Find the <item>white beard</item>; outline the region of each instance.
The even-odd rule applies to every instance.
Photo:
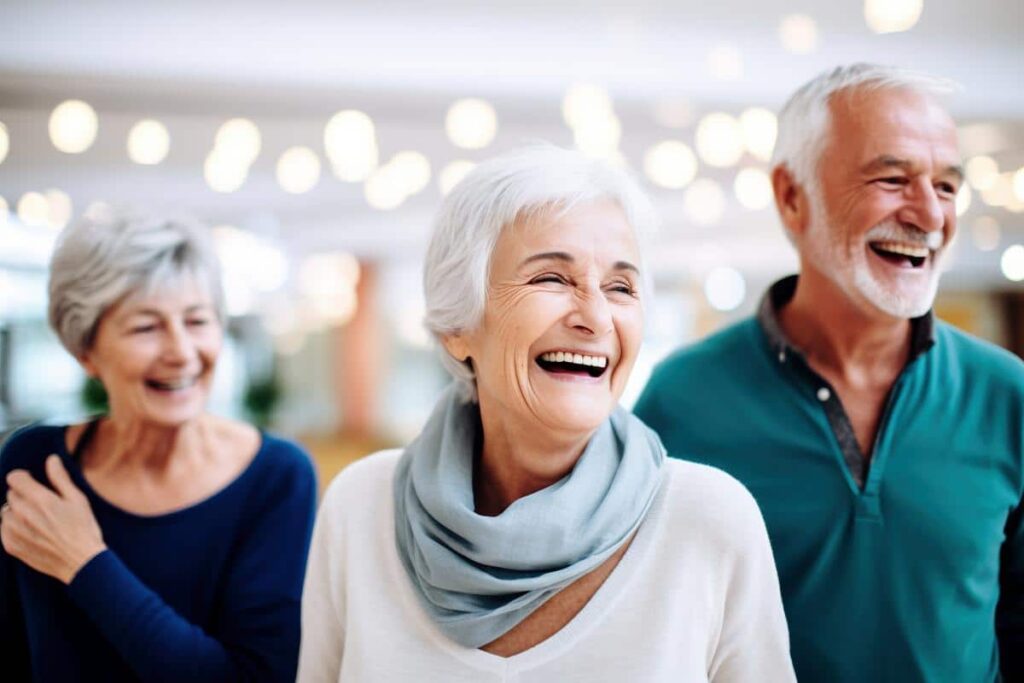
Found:
[[[913,242],[922,240],[911,228],[907,228],[890,219],[872,228],[856,244],[849,245],[837,236],[829,225],[822,201],[813,192],[810,197],[811,219],[803,239],[803,252],[813,265],[851,299],[862,299],[878,310],[895,318],[908,319],[922,316],[931,309],[937,291],[943,256],[948,249],[942,247],[930,257],[928,280],[924,286],[902,287],[880,280],[872,270],[867,260],[868,242],[887,236]]]

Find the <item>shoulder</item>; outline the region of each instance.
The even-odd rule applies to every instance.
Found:
[[[973,336],[941,320],[935,320],[935,338],[940,350],[945,351],[944,357],[974,374],[981,373],[996,377],[1015,385],[1024,391],[1024,361],[1009,351],[989,342]]]
[[[0,446],[0,474],[5,474],[15,469],[42,470],[46,456],[64,451],[64,434],[67,427],[37,424],[31,424],[14,431]]]
[[[260,433],[259,449],[247,472],[248,485],[244,490],[250,504],[265,508],[286,505],[312,510],[315,505],[317,490],[317,481],[315,467],[309,455],[298,443],[269,433]]]
[[[745,548],[750,541],[766,534],[763,518],[754,497],[742,483],[721,469],[693,462],[673,458],[666,461],[666,501],[668,528],[680,530],[685,528],[687,534],[697,534],[725,550]]]
[[[366,456],[345,467],[332,481],[325,492],[322,505],[325,510],[335,510],[345,507],[364,507],[368,504],[376,504],[383,500],[390,501],[394,473],[403,452],[403,449],[386,449]]]

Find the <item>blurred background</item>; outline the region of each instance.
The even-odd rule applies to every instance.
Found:
[[[658,289],[649,307],[645,348],[623,402],[632,404],[655,363],[671,350],[751,313],[765,287],[797,266],[774,212],[767,172],[775,134],[775,112],[798,85],[839,62],[874,61],[920,69],[956,80],[964,87],[949,105],[959,124],[968,181],[958,199],[959,236],[936,308],[941,318],[1024,355],[1024,4],[1017,0],[847,0],[587,1],[562,0],[313,2],[34,2],[0,3],[0,433],[31,420],[71,421],[96,411],[102,398],[45,324],[47,263],[56,236],[69,220],[110,203],[196,217],[211,227],[223,263],[231,318],[211,408],[303,440],[319,462],[322,484],[348,460],[384,445],[404,443],[419,430],[446,378],[423,327],[420,267],[434,212],[443,196],[476,162],[526,142],[544,140],[623,163],[637,174],[656,201],[664,223],[646,254]]]

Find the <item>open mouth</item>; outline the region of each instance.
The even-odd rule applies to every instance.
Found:
[[[149,379],[145,380],[146,386],[157,391],[170,392],[181,391],[192,387],[197,381],[198,377],[191,377],[174,380],[157,380]]]
[[[927,261],[931,252],[927,247],[897,242],[885,241],[869,242],[869,245],[873,252],[886,261],[894,265],[905,268],[917,269],[922,268]]]
[[[570,352],[557,351],[544,353],[537,357],[536,362],[543,370],[556,374],[567,374],[597,378],[602,376],[608,368],[608,357],[598,355],[588,355]]]

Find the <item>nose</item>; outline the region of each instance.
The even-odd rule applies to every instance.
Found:
[[[178,364],[186,363],[194,357],[196,353],[195,343],[185,326],[180,323],[176,322],[168,325],[164,336],[163,355],[164,360]]]
[[[613,319],[608,301],[599,287],[590,287],[578,290],[574,296],[575,305],[566,322],[574,328],[587,336],[600,337],[612,331],[613,327]]]
[[[906,194],[906,202],[897,216],[903,222],[914,226],[925,232],[930,232],[941,230],[946,222],[946,213],[936,190],[928,179],[922,177],[907,187]]]

